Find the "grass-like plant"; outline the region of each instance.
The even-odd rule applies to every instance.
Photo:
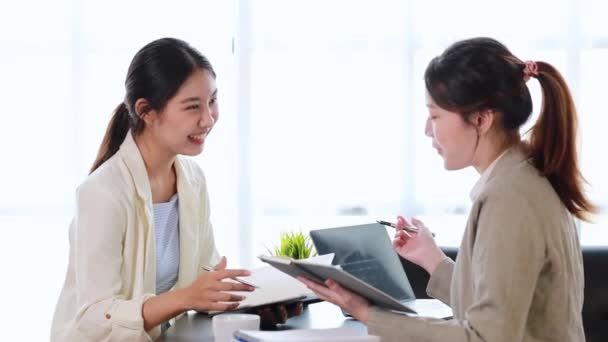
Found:
[[[294,259],[305,259],[315,255],[314,248],[309,236],[299,231],[294,231],[290,232],[282,232],[280,235],[280,247],[274,247],[274,251],[268,248],[266,248],[271,255],[287,257]]]

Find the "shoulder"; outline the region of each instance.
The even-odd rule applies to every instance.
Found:
[[[117,153],[101,165],[93,172],[85,178],[85,179],[78,187],[76,193],[79,201],[86,199],[100,201],[120,202],[121,200],[132,197],[134,186],[127,170],[118,153]]]
[[[498,229],[510,228],[507,231],[524,236],[533,236],[539,238],[546,235],[546,233],[555,230],[555,226],[569,227],[571,221],[564,206],[548,180],[532,165],[526,159],[512,165],[494,176],[488,183],[473,206],[473,214],[478,223]]]
[[[557,194],[548,180],[531,164],[526,160],[522,160],[516,163],[496,174],[487,184],[480,197],[484,201],[497,202],[501,204],[507,204],[511,203],[517,206],[524,206],[536,209],[554,207],[561,207],[561,202]]]

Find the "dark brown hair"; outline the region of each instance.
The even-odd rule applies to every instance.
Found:
[[[447,110],[460,113],[467,122],[473,113],[489,110],[499,113],[498,124],[509,136],[519,136],[519,129],[529,118],[532,112],[532,99],[526,83],[527,78],[524,72],[526,65],[523,61],[516,57],[502,44],[494,39],[481,37],[465,40],[454,43],[440,55],[431,60],[425,72],[425,82],[427,91],[437,105]],[[584,181],[578,165],[577,150],[577,113],[571,93],[562,75],[549,62],[536,62],[538,72],[534,75],[541,85],[543,98],[541,111],[538,119],[531,130],[529,140],[526,144],[531,162],[549,181],[566,208],[578,218],[588,220],[590,214],[595,212],[596,208],[586,196],[583,189]]]
[[[138,99],[146,99],[149,106],[148,110],[162,110],[166,104],[175,94],[181,86],[192,74],[198,68],[207,70],[215,77],[215,73],[208,59],[184,41],[173,38],[162,38],[149,43],[136,53],[128,69],[125,85],[126,91],[125,99],[115,110],[108,126],[96,158],[90,171],[91,173],[116,153],[130,129],[135,135],[140,133],[144,128],[144,122],[141,118],[142,113],[136,113],[134,106]]]

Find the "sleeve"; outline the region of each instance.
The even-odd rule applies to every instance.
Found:
[[[128,299],[121,293],[122,281],[121,277],[123,238],[127,223],[126,210],[120,206],[118,199],[112,197],[109,191],[97,185],[86,184],[77,191],[77,210],[75,222],[75,263],[77,311],[74,329],[78,329],[78,335],[84,335],[94,341],[150,341],[161,333],[158,327],[147,333],[144,329],[142,310],[143,302],[154,294],[145,294]]]
[[[199,270],[202,270],[202,265],[216,265],[220,260],[220,256],[215,243],[213,227],[211,220],[210,202],[204,175],[201,169],[202,185],[200,195],[202,210],[202,217],[201,222],[202,222],[200,238],[201,238],[200,244],[202,248],[200,255],[201,257]]]
[[[450,258],[445,258],[437,267],[432,274],[427,285],[427,293],[430,297],[435,298],[450,306],[450,292],[452,275],[454,267],[454,263]]]
[[[402,316],[373,308],[369,312],[369,330],[371,334],[381,335],[384,340],[475,342],[488,341],[496,342],[523,341],[526,323],[539,274],[544,263],[545,243],[539,221],[525,199],[512,191],[503,191],[492,198],[488,197],[482,205],[477,222],[477,231],[472,254],[472,269],[474,276],[472,304],[465,310],[464,319],[441,320]]]

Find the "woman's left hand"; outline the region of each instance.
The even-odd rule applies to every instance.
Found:
[[[330,279],[325,282],[326,286],[320,285],[308,279],[301,277],[297,278],[306,285],[310,289],[321,299],[330,302],[339,306],[361,322],[367,324],[370,304],[368,300],[344,288],[336,282]]]
[[[298,302],[288,303],[289,304],[280,303],[263,306],[255,309],[253,313],[260,315],[260,321],[261,329],[269,329],[274,327],[278,324],[282,324],[286,322],[289,318],[300,315],[303,311],[304,307],[303,302],[299,301]]]

